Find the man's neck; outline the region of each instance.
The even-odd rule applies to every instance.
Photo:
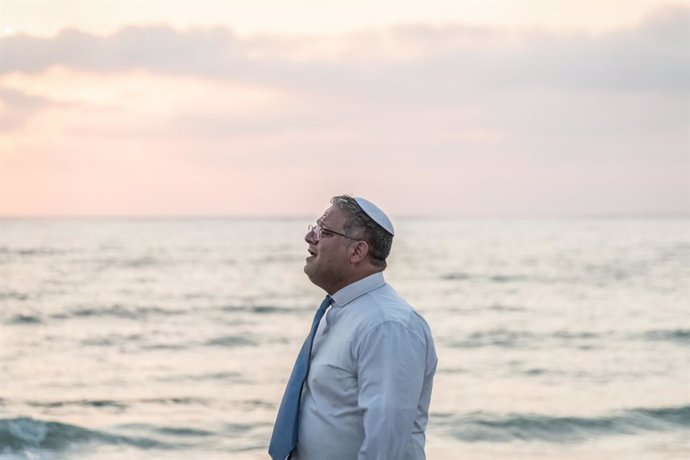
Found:
[[[384,270],[372,266],[372,268],[355,272],[351,276],[344,279],[340,282],[331,286],[327,289],[323,289],[330,295],[334,294],[343,288],[347,286],[371,275],[380,272]]]

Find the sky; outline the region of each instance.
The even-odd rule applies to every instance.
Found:
[[[457,0],[451,1],[219,0],[119,1],[0,0],[0,216],[319,216],[331,196],[344,193],[367,197],[395,216],[559,216],[690,213],[690,1],[596,0]]]

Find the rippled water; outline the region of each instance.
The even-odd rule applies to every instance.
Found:
[[[266,459],[265,449],[284,384],[322,294],[303,274],[305,219],[267,220],[60,220],[0,220],[0,459]],[[425,315],[435,334],[439,356],[427,443],[428,459],[681,459],[690,455],[690,222],[686,219],[499,220],[400,220],[386,278]]]

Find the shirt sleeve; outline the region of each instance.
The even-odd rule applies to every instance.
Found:
[[[424,379],[425,365],[425,341],[402,323],[397,321],[386,321],[368,330],[364,335],[357,348],[358,406],[363,412],[364,440],[358,455],[358,460],[392,460],[403,459],[410,440]]]

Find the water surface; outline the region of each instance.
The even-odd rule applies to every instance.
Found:
[[[263,459],[278,403],[294,359],[323,295],[303,274],[306,223],[298,219],[235,220],[231,219],[6,219],[0,221],[0,459]],[[386,277],[429,321],[437,342],[439,365],[432,402],[426,453],[429,459],[671,459],[686,458],[690,451],[690,222],[686,219],[566,219],[500,220],[400,219]]]

